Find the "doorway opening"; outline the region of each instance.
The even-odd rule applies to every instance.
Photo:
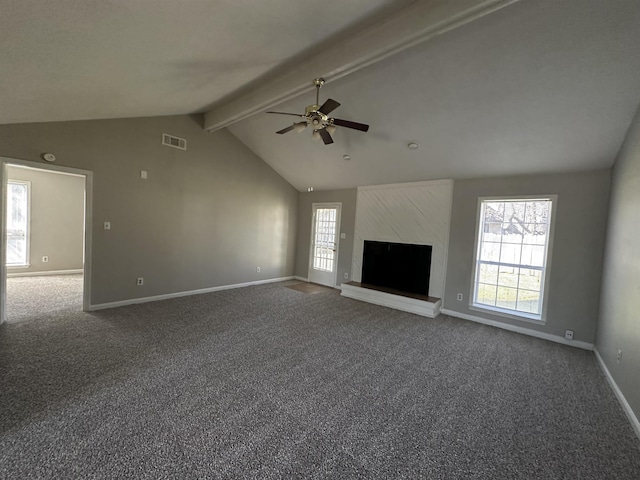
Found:
[[[88,311],[90,306],[90,250],[92,190],[92,172],[74,168],[0,157],[2,164],[0,169],[2,192],[2,246],[0,250],[0,286],[1,292],[0,321],[19,321],[76,311]]]
[[[312,206],[312,224],[310,257],[308,278],[310,282],[332,287],[336,287],[336,281],[338,257],[338,233],[340,225],[341,203],[314,203]]]

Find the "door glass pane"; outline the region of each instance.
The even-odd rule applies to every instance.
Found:
[[[333,272],[336,240],[336,229],[337,209],[333,208],[325,209],[319,207],[316,211],[316,218],[315,231],[314,246],[313,269],[330,272]]]
[[[28,205],[28,184],[24,183],[9,181],[7,187],[7,265],[27,265]]]

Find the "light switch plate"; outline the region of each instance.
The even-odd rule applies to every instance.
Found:
[[[346,235],[345,233],[341,233],[340,236],[341,239],[346,239]]]
[[[104,228],[105,230],[109,230],[111,229],[111,225],[110,222],[106,221],[104,223]]]

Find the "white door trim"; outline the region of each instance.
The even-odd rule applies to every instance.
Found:
[[[336,244],[333,278],[332,285],[327,285],[336,288],[337,280],[338,265],[341,221],[341,214],[342,202],[320,202],[318,203],[312,203],[312,211],[311,232],[309,248],[309,252],[308,273],[307,277],[310,281],[312,277],[313,253],[314,237],[316,220],[314,213],[317,208],[337,208],[336,231],[336,239],[335,246]]]
[[[6,280],[7,276],[6,257],[6,214],[7,165],[14,165],[29,168],[54,172],[68,173],[85,177],[84,247],[83,290],[83,311],[90,311],[91,295],[91,275],[92,241],[93,180],[93,172],[88,170],[5,157],[0,157],[0,174],[1,196],[0,203],[0,224],[2,235],[0,253],[0,324],[5,321],[6,291]]]

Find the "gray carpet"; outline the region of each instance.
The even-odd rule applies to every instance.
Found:
[[[69,312],[82,310],[83,292],[83,274],[74,274],[72,275],[62,275],[7,278],[7,295],[6,316],[8,322],[16,322],[41,317],[48,317],[60,315]]]
[[[286,287],[303,293],[311,294],[326,293],[332,291],[331,287],[324,286],[312,283],[306,282],[291,282]]]
[[[278,283],[84,314],[77,312],[0,326],[0,478],[444,478],[640,479],[640,445],[597,364],[592,353],[445,316],[432,320],[340,297],[336,291],[310,295],[293,290]]]

